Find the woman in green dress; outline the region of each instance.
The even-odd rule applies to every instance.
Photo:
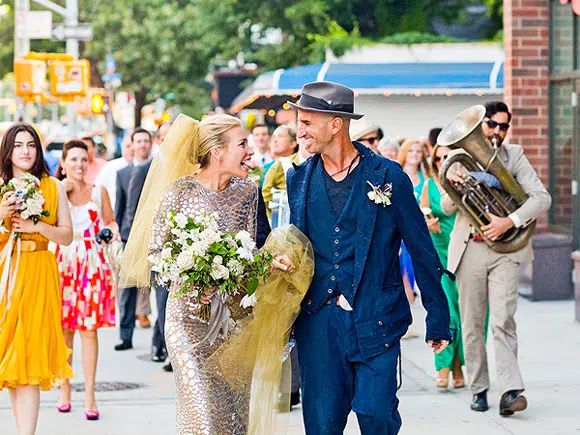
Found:
[[[421,197],[421,207],[426,216],[427,224],[431,233],[433,242],[443,265],[447,268],[448,252],[448,247],[455,220],[455,215],[449,216],[445,215],[441,208],[441,194],[443,190],[439,180],[439,171],[443,162],[450,151],[450,148],[437,145],[433,148],[430,167],[432,177],[425,183]],[[453,388],[463,388],[465,384],[462,367],[465,363],[461,330],[461,325],[457,283],[444,274],[442,278],[442,286],[447,296],[450,314],[450,327],[454,341],[440,354],[435,355],[435,366],[438,373],[436,384],[438,388],[447,388],[449,383],[449,374],[452,370],[453,378]]]

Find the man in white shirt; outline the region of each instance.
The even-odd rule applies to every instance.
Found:
[[[105,187],[109,196],[113,210],[115,210],[116,200],[116,188],[117,172],[132,163],[133,159],[133,152],[130,134],[127,134],[122,141],[121,148],[122,157],[110,161],[105,164],[99,173],[95,180],[95,185]]]
[[[251,159],[251,166],[254,168],[262,167],[273,160],[273,159],[269,152],[269,148],[270,136],[268,126],[264,124],[256,124],[251,131],[254,154]]]

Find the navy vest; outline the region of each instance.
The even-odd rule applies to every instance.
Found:
[[[354,297],[354,270],[357,234],[357,213],[361,210],[360,201],[366,200],[366,195],[360,181],[363,170],[363,159],[356,169],[355,178],[349,198],[339,217],[332,209],[325,184],[323,163],[320,159],[313,173],[309,185],[307,212],[307,232],[313,246],[315,257],[315,271],[312,283],[305,299],[305,307],[307,311],[316,312],[329,298],[342,294],[352,301]]]

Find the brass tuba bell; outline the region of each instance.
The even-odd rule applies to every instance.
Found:
[[[500,217],[506,217],[519,208],[529,198],[498,158],[499,147],[492,144],[484,134],[481,124],[486,114],[485,106],[475,105],[465,110],[448,123],[437,138],[437,143],[441,146],[464,150],[453,154],[444,161],[440,173],[441,185],[463,214],[469,218],[476,231],[481,235],[485,243],[493,250],[500,253],[514,252],[524,247],[534,232],[535,222],[527,227],[519,228],[512,228],[495,242],[485,237],[481,228],[490,223],[488,212]],[[483,172],[493,175],[501,186],[501,190],[476,179],[474,175],[467,175],[463,186],[452,182],[446,176],[451,167],[461,165],[470,172]]]

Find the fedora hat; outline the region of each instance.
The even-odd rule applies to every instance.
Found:
[[[288,101],[288,104],[297,109],[307,111],[316,112],[354,119],[359,119],[363,117],[363,114],[354,113],[354,93],[352,89],[337,83],[325,81],[307,83],[303,86],[300,99],[295,103]]]

